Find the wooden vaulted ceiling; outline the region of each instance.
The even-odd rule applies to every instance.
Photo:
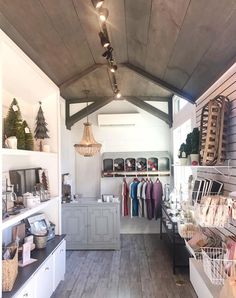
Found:
[[[225,71],[235,62],[236,46],[235,36],[236,28],[236,0],[230,0],[128,0],[105,0],[103,5],[109,9],[108,30],[117,63],[120,65],[117,74],[119,88],[124,96],[138,97],[144,100],[168,98],[174,94],[179,94],[193,102]],[[112,93],[106,67],[100,65],[106,63],[102,56],[103,50],[98,36],[99,28],[98,18],[90,0],[0,0],[0,27],[40,67],[61,89],[62,96],[66,99],[71,100],[79,99],[84,97],[82,90],[87,88],[91,91],[90,96],[95,98],[110,97]]]

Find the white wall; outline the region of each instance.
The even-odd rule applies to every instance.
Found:
[[[89,116],[89,120],[93,125],[93,131],[96,141],[102,143],[102,152],[116,152],[139,151],[170,151],[170,131],[169,127],[166,123],[125,101],[114,101],[112,102],[95,113],[94,113]],[[83,197],[98,197],[100,194],[101,172],[101,155],[97,155],[94,157],[84,157],[78,154],[75,155],[75,167],[73,165],[73,154],[74,150],[73,145],[81,140],[83,129],[83,123],[86,119],[78,122],[71,128],[71,134],[62,127],[62,169],[72,173],[76,167],[75,176],[75,191]],[[140,124],[134,127],[98,127],[97,122],[97,113],[131,113],[134,112],[141,112],[142,120]],[[164,111],[167,112],[167,103],[155,103],[155,106]],[[79,105],[73,105],[72,112],[73,113],[84,107],[85,107],[84,103]]]
[[[63,98],[61,98],[60,101],[61,122],[61,174],[70,173],[70,174],[72,178],[72,194],[76,193],[75,192],[75,187],[74,189],[75,183],[75,154],[74,149],[72,145],[72,136],[71,131],[66,129],[65,122],[65,102]]]

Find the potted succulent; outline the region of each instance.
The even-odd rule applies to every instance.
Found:
[[[199,145],[200,133],[198,128],[194,128],[191,134],[191,151],[190,153],[191,165],[198,165],[199,163]]]
[[[184,143],[182,143],[179,149],[179,151],[178,156],[180,161],[180,165],[187,165],[188,161],[187,154],[188,148],[186,144]]]

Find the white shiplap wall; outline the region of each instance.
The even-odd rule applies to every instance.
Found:
[[[216,179],[224,183],[224,187],[225,195],[232,191],[236,191],[236,62],[218,81],[214,84],[197,100],[196,115],[196,124],[200,127],[201,114],[203,106],[213,98],[218,95],[223,95],[228,97],[230,101],[230,109],[228,131],[228,142],[227,159],[230,160],[229,162],[232,167],[230,170],[230,176],[227,169],[221,171],[226,175],[219,174],[213,169],[203,169],[198,171],[198,177],[205,178],[209,178]],[[224,163],[227,164],[227,162]]]

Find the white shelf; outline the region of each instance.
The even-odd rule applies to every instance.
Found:
[[[231,172],[232,166],[226,165],[221,165],[209,166],[195,165],[197,166],[191,165],[184,165],[172,164],[172,167],[190,168],[193,169],[212,169],[216,171],[218,173],[225,177],[229,177],[228,178],[231,176]],[[226,173],[222,172],[223,169],[225,169],[229,172]]]
[[[225,165],[221,165],[209,166],[195,165],[197,166],[191,165],[184,165],[172,164],[173,167],[184,167],[199,168],[224,168],[229,169],[227,168],[232,168],[231,166]]]
[[[40,211],[59,200],[59,197],[54,197],[47,201],[42,203],[39,205],[33,208],[29,209],[23,209],[19,214],[10,216],[4,220],[3,221],[1,227],[2,231],[16,224],[20,221],[27,217],[28,217]]]
[[[34,151],[26,150],[14,149],[2,148],[2,155],[5,156],[55,156],[58,154],[53,152],[48,152]]]
[[[105,175],[117,175],[130,176],[128,175],[137,176],[149,176],[153,175],[160,176],[165,175],[169,175],[172,173],[169,171],[137,171],[114,171],[110,172],[104,172],[102,173],[102,177],[110,177]]]

